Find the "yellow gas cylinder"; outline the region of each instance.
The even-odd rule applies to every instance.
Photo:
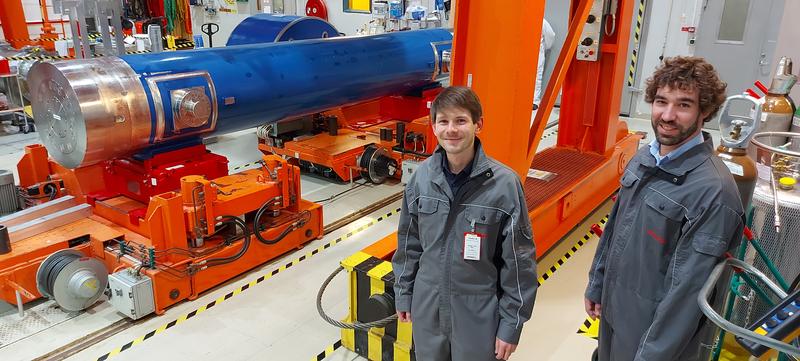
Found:
[[[758,176],[756,163],[748,154],[748,144],[758,124],[757,120],[762,118],[760,103],[757,99],[746,95],[735,95],[727,98],[720,111],[719,124],[721,143],[716,152],[717,156],[721,159],[733,176],[742,200],[744,209],[748,209],[752,198]],[[754,109],[749,115],[738,114],[735,110]]]
[[[757,179],[757,170],[755,161],[748,155],[747,149],[727,146],[723,143],[716,149],[716,153],[727,167],[733,176],[740,194],[743,206],[747,209],[750,203]]]
[[[792,69],[792,60],[787,57],[782,57],[777,66],[775,75],[772,80],[770,87],[761,107],[761,115],[758,126],[757,132],[787,132],[791,130],[793,115],[795,110],[793,102],[788,95],[792,87],[797,82],[797,77],[791,73]],[[754,145],[750,145],[748,153],[756,159],[761,159],[762,164],[770,164],[769,159],[762,159],[765,155],[763,151],[757,151]],[[783,137],[770,137],[767,145],[776,146],[782,146],[787,143],[787,138]]]

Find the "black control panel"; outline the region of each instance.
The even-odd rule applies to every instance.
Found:
[[[786,342],[796,338],[800,330],[800,290],[796,290],[790,295],[773,308],[761,318],[748,327],[748,329],[758,334]],[[738,343],[754,356],[759,357],[770,350],[768,347],[739,337],[736,337]]]

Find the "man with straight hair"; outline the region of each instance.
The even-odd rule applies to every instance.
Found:
[[[652,105],[651,121],[655,138],[648,146],[642,147],[628,164],[621,179],[618,197],[598,245],[585,294],[585,311],[593,318],[601,316],[598,357],[600,361],[683,361],[700,359],[700,346],[710,347],[708,324],[703,318],[697,302],[698,293],[716,264],[722,260],[725,252],[734,248],[740,240],[744,223],[742,204],[734,181],[727,167],[714,153],[711,137],[701,130],[702,125],[713,118],[725,99],[726,84],[720,80],[714,68],[702,58],[690,57],[667,58],[647,82],[645,100]]]
[[[396,311],[401,322],[413,321],[412,329],[417,361],[472,361],[507,360],[516,348],[524,322],[531,316],[537,285],[531,227],[521,183],[515,172],[486,155],[476,134],[483,128],[482,108],[477,96],[471,89],[463,87],[448,87],[431,104],[431,123],[439,145],[432,155],[422,163],[406,186],[398,229],[398,246],[392,261],[395,278]]]

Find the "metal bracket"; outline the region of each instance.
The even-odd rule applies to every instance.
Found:
[[[157,142],[163,141],[166,137],[165,132],[166,131],[165,106],[168,106],[170,111],[172,111],[172,106],[163,104],[162,97],[162,93],[158,86],[159,82],[199,77],[205,79],[210,93],[211,108],[211,118],[209,131],[215,129],[218,115],[217,92],[213,81],[210,75],[207,71],[194,71],[191,72],[153,76],[146,79],[146,82],[151,93],[156,113],[156,128],[154,141]],[[201,131],[182,134],[182,135],[191,134],[199,134]]]

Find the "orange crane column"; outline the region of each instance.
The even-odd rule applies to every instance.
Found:
[[[21,0],[2,0],[0,3],[0,21],[2,24],[3,33],[6,40],[11,46],[18,49],[32,43],[29,38],[29,34]]]
[[[451,84],[471,87],[478,95],[483,105],[485,126],[479,136],[487,153],[492,157],[512,168],[524,179],[530,166],[524,147],[528,142],[542,23],[545,10],[545,1],[511,0],[501,2],[474,0],[459,0],[455,6],[454,33]]]
[[[582,151],[604,155],[615,148],[619,139],[618,130],[627,130],[627,126],[619,121],[619,114],[623,81],[625,77],[633,7],[633,1],[619,1],[616,17],[615,31],[609,35],[603,34],[598,61],[573,61],[567,73],[564,86],[560,111],[560,118],[573,120],[559,124],[558,146],[578,149]],[[579,0],[573,0],[572,9],[574,16]],[[611,21],[610,17],[605,17],[602,21]],[[602,29],[606,27],[604,22]]]

